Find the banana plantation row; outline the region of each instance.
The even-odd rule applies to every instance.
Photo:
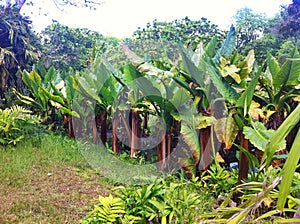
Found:
[[[241,152],[239,160],[239,183],[246,178],[250,167],[254,168],[261,164],[265,166],[280,164],[281,160],[272,158],[276,154],[287,154],[297,143],[296,133],[299,127],[299,103],[300,65],[299,54],[296,48],[291,51],[289,57],[281,66],[270,53],[264,65],[258,65],[255,61],[254,51],[250,50],[246,57],[239,55],[235,49],[236,35],[232,26],[219,50],[217,39],[213,39],[205,46],[199,44],[194,52],[178,44],[171,54],[178,59],[175,65],[161,61],[146,62],[123,44],[123,50],[131,63],[118,69],[113,67],[103,55],[98,55],[91,58],[89,68],[79,72],[59,72],[52,67],[47,71],[39,62],[31,72],[24,71],[21,78],[31,92],[29,96],[14,90],[19,102],[27,105],[38,114],[45,124],[55,127],[60,120],[67,127],[70,138],[88,138],[92,135],[92,141],[111,147],[114,153],[129,150],[132,158],[137,151],[157,152],[158,168],[162,170],[173,170],[180,164],[190,178],[207,168],[218,151],[226,159],[226,152],[234,149]],[[106,137],[109,132],[111,137]]]

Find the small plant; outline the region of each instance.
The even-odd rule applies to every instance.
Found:
[[[6,145],[11,144],[15,145],[18,142],[25,138],[26,135],[31,135],[37,130],[36,125],[40,123],[40,118],[36,116],[31,114],[31,111],[26,109],[26,108],[15,105],[10,108],[3,109],[5,110],[0,109],[0,144]]]
[[[86,217],[82,223],[86,224],[89,223],[115,223],[119,220],[120,220],[122,214],[126,213],[125,212],[124,207],[125,209],[124,203],[121,199],[117,198],[115,198],[111,195],[107,197],[104,197],[100,196],[99,199],[99,204],[95,205],[95,207],[93,211]]]
[[[212,164],[208,170],[207,171],[202,173],[201,181],[202,181],[204,187],[210,189],[210,192],[216,197],[220,196],[218,195],[223,195],[229,192],[236,185],[238,177],[238,173],[237,170],[233,169],[232,171],[226,170],[215,164]]]
[[[195,223],[198,221],[199,215],[212,206],[214,200],[210,200],[211,196],[201,189],[201,182],[196,178],[190,181],[182,178],[179,179],[173,176],[171,176],[158,180],[152,184],[140,186],[118,187],[114,190],[116,190],[117,199],[108,198],[104,201],[110,201],[115,200],[120,202],[124,206],[118,210],[119,219],[115,223],[184,223]],[[104,217],[108,214],[99,204],[85,219],[82,223],[104,223],[99,221],[99,216]],[[87,220],[93,220],[96,222],[87,222]],[[105,200],[101,196],[101,201]]]

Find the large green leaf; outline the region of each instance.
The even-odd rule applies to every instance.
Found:
[[[75,111],[73,111],[65,107],[62,106],[58,108],[63,112],[63,113],[68,114],[74,117],[79,118],[80,118],[80,115]]]
[[[269,72],[271,73],[272,79],[273,81],[274,79],[277,75],[277,74],[280,70],[280,67],[278,62],[275,57],[273,57],[269,52],[267,56],[268,60],[267,63]]]
[[[54,76],[57,76],[58,71],[55,71],[54,67],[50,67],[50,69],[46,73],[44,77],[44,83],[52,82],[57,78]]]
[[[182,56],[184,70],[191,75],[200,86],[202,88],[206,87],[205,86],[204,81],[204,77],[203,72],[200,71],[197,67],[192,60],[190,55],[188,54],[187,49],[184,49],[182,45],[180,48],[181,52],[181,58]]]
[[[227,34],[226,38],[223,42],[221,47],[218,51],[216,55],[215,55],[213,59],[212,59],[215,64],[219,64],[219,59],[220,61],[221,56],[224,56],[228,58],[232,54],[235,49],[236,45],[236,36],[235,29],[232,25],[228,33]]]
[[[69,75],[66,78],[65,83],[66,87],[65,85],[66,91],[66,98],[69,102],[73,100],[75,95],[76,89],[75,91],[74,84],[74,77]]]
[[[271,130],[267,130],[265,126],[260,122],[253,122],[252,125],[252,127],[245,126],[243,129],[243,133],[244,133],[246,139],[250,139],[248,140],[257,148],[262,151],[265,151],[267,145],[273,135],[274,135],[275,131],[276,130],[269,129]],[[284,139],[277,145],[276,144],[277,149],[275,150],[277,151],[285,149],[286,145],[286,143]]]
[[[37,97],[38,97],[38,89],[40,85],[42,80],[38,73],[34,70],[33,70],[29,73],[26,71],[23,72],[22,79],[26,86],[33,90],[33,94]]]
[[[18,92],[17,90],[13,89],[13,92],[21,102],[27,105],[28,105],[32,106],[36,108],[43,109],[43,106],[38,102],[31,98],[32,97],[25,96]]]
[[[296,108],[285,120],[275,132],[273,136],[271,138],[266,147],[263,157],[262,162],[264,162],[266,166],[269,166],[272,160],[272,158],[275,152],[276,152],[277,146],[281,142],[282,142],[294,127],[295,125],[299,123],[300,119],[300,106],[299,104]]]
[[[294,142],[291,149],[290,150],[288,157],[284,165],[283,170],[283,178],[281,183],[279,187],[279,192],[278,205],[277,203],[278,209],[282,210],[284,208],[286,200],[289,194],[291,185],[297,165],[299,161],[300,155],[300,130],[299,130],[296,137],[295,136]]]
[[[276,93],[275,96],[277,93],[281,94],[285,87],[288,86],[295,86],[299,84],[300,83],[299,79],[300,75],[300,63],[298,50],[295,47],[291,53],[290,53],[289,57],[278,72],[273,78],[273,85],[275,89]]]
[[[62,105],[66,104],[65,103],[64,100],[61,96],[52,94],[52,93],[47,90],[46,88],[42,87],[41,86],[41,90],[44,92],[48,99],[52,100],[53,102],[58,103]]]
[[[216,90],[224,97],[225,101],[230,102],[228,103],[234,104],[237,100],[239,96],[239,95],[233,87],[224,79],[216,68],[212,64],[208,62],[208,63],[203,60],[201,62],[200,60],[200,65],[199,67],[204,71],[209,74],[209,78],[210,78]]]
[[[218,38],[214,36],[208,44],[206,45],[205,50],[205,51],[208,56],[208,57],[213,58],[213,57],[215,54],[216,48],[218,43],[217,39]]]
[[[175,89],[175,92],[171,100],[170,100],[173,105],[177,108],[179,108],[183,105],[187,103],[191,100],[191,97],[188,91],[183,88],[179,88]]]
[[[236,107],[238,108],[239,115],[244,117],[248,114],[252,100],[256,86],[258,82],[259,77],[261,73],[261,70],[259,70],[255,76],[251,81],[247,88],[239,98],[236,103]]]
[[[80,90],[84,95],[92,100],[94,100],[98,102],[99,104],[103,104],[102,101],[98,95],[96,89],[92,88],[89,84],[84,77],[78,77],[78,86]]]

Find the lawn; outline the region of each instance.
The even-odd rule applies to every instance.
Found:
[[[49,135],[33,142],[28,140],[14,147],[0,147],[0,178],[1,182],[0,189],[0,223],[78,223],[92,207],[92,200],[96,198],[100,195],[107,196],[110,192],[112,184],[108,179],[101,177],[95,170],[91,168],[82,155],[76,142],[60,136],[53,135]]]

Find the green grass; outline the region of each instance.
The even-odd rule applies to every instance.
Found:
[[[0,210],[0,223],[78,223],[90,209],[92,205],[91,201],[101,195],[105,195],[110,194],[111,184],[106,178],[102,178],[88,163],[82,155],[78,146],[77,142],[58,135],[49,135],[43,137],[39,140],[28,140],[19,144],[16,146],[0,147],[0,199],[1,203]]]

